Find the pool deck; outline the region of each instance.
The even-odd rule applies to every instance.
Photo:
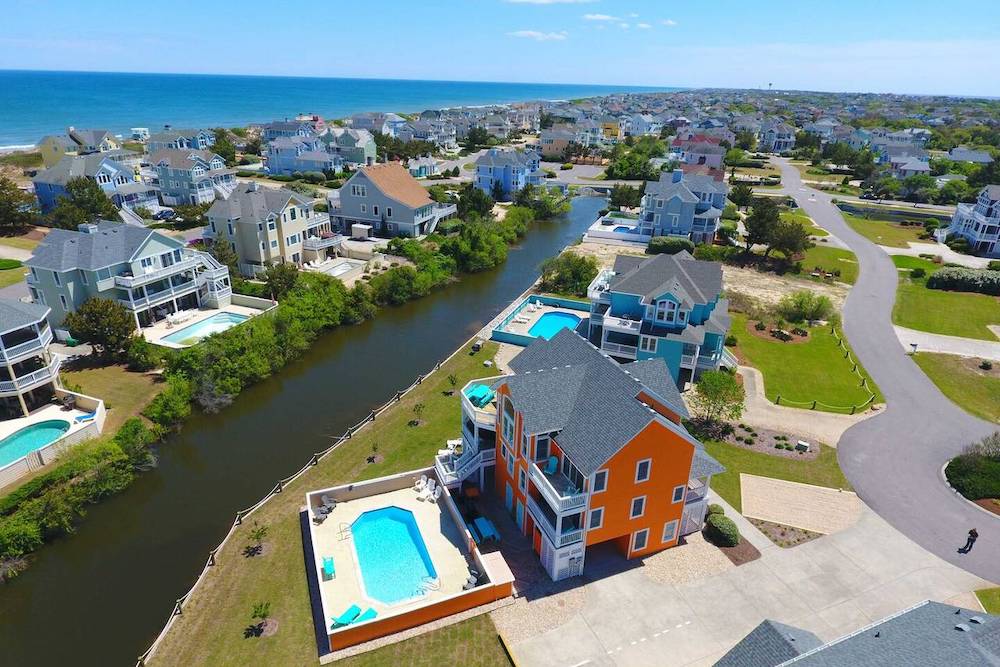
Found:
[[[177,349],[189,348],[189,345],[182,345],[165,340],[165,337],[197,323],[210,318],[217,314],[225,312],[252,317],[259,315],[262,311],[258,309],[237,305],[229,305],[221,309],[209,308],[202,308],[191,318],[181,323],[169,326],[165,319],[152,326],[142,328],[141,332],[149,342],[166,347]]]
[[[409,488],[339,502],[323,523],[312,527],[313,547],[320,576],[319,588],[328,629],[330,619],[341,614],[354,603],[364,610],[372,606],[380,617],[390,613],[396,614],[462,591],[469,573],[469,565],[462,535],[452,519],[439,503],[418,500],[416,492]],[[390,506],[395,506],[412,512],[415,518],[440,582],[440,588],[414,600],[388,605],[369,598],[365,595],[352,537],[346,528],[365,512]],[[332,580],[323,582],[321,571],[323,558],[330,556],[334,559],[336,574]]]
[[[527,323],[520,323],[513,319],[504,327],[504,331],[516,334],[529,335],[530,330],[545,313],[560,313],[569,314],[582,319],[586,317],[587,313],[567,308],[542,304],[538,308],[535,312],[530,312],[526,306],[518,312],[518,317],[522,316],[527,318]]]
[[[88,423],[78,424],[73,422],[76,417],[90,413],[78,409],[66,410],[55,404],[49,404],[35,410],[28,417],[24,417],[0,421],[0,439],[6,438],[21,429],[42,422],[52,420],[61,420],[70,422],[70,428],[65,435],[69,435],[86,427]]]

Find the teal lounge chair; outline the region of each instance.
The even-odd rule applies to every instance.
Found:
[[[361,613],[361,609],[359,606],[352,604],[346,611],[339,616],[332,619],[332,626],[334,628],[348,625],[356,620]]]
[[[479,533],[475,527],[472,523],[466,522],[467,528],[473,537],[474,540],[477,545],[482,542],[482,538]]]
[[[352,623],[358,623],[375,619],[377,616],[377,612],[372,608],[368,608],[367,610],[355,619]]]
[[[555,474],[557,470],[558,466],[558,458],[555,456],[551,456],[548,461],[544,469],[544,473],[550,475]]]
[[[335,577],[335,566],[333,557],[323,557],[323,565],[322,569],[324,577],[324,580],[328,581]]]
[[[78,424],[81,423],[94,420],[96,416],[96,412],[92,412],[75,417],[74,422]]]

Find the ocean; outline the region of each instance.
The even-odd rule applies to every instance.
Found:
[[[562,100],[625,92],[653,92],[679,89],[619,86],[330,78],[212,75],[74,72],[0,70],[0,147],[33,145],[45,134],[63,133],[68,126],[107,129],[127,136],[131,127],[146,127],[155,132],[166,124],[176,127],[229,127],[290,117],[300,113],[315,113],[327,118],[337,118],[364,111],[416,112],[424,109],[537,100]]]

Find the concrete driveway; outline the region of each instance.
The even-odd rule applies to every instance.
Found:
[[[898,271],[885,251],[849,228],[827,194],[802,185],[799,172],[784,159],[778,159],[784,186],[783,191],[794,197],[799,206],[819,225],[845,242],[857,256],[861,272],[844,305],[844,331],[857,357],[882,390],[888,404],[885,411],[845,431],[838,445],[838,461],[862,500],[911,539],[938,556],[988,580],[1000,582],[1000,517],[990,516],[958,496],[943,482],[942,467],[969,444],[996,430],[998,426],[972,416],[948,400],[904,352],[890,320],[898,281]],[[957,554],[957,549],[964,543],[967,531],[974,527],[979,531],[980,539],[970,554]]]
[[[761,550],[760,560],[682,584],[656,583],[640,566],[591,580],[592,558],[588,555],[584,603],[570,619],[558,627],[528,638],[504,637],[520,667],[578,667],[594,665],[711,665],[766,617],[808,629],[829,641],[925,599],[944,601],[987,584],[980,579],[942,561],[910,541],[866,507],[852,527],[785,550],[774,545],[729,507],[726,513],[740,524],[741,532]]]
[[[910,329],[894,325],[894,329],[901,345],[906,352],[912,352],[912,344],[917,344],[917,351],[942,353],[1000,361],[1000,341],[988,341],[937,334]],[[995,333],[998,328],[990,327]]]

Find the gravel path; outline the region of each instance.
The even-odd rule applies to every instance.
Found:
[[[861,268],[859,279],[847,298],[844,310],[844,331],[858,358],[881,388],[889,406],[884,412],[849,429],[840,439],[837,458],[861,499],[897,529],[934,554],[985,579],[1000,583],[1000,519],[987,516],[953,493],[943,481],[941,468],[968,444],[996,430],[996,426],[969,415],[949,401],[902,350],[890,319],[899,274],[886,252],[849,228],[827,194],[802,186],[798,171],[785,160],[776,160],[783,174],[784,191],[792,197],[817,224],[846,242],[857,255]],[[970,554],[956,554],[971,527],[976,527],[981,537]]]

